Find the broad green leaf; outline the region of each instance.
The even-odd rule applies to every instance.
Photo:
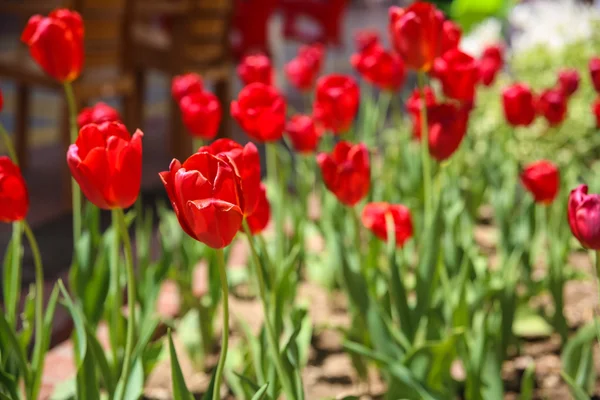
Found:
[[[187,388],[178,360],[172,338],[170,330],[168,334],[169,347],[169,351],[171,363],[171,369],[173,390],[173,394],[174,400],[194,400],[194,398]]]
[[[251,400],[262,400],[266,395],[269,383],[265,383],[256,393],[252,398]]]
[[[526,306],[518,308],[513,324],[513,332],[516,336],[524,338],[532,338],[549,337],[553,331],[552,326],[548,324],[544,318],[528,307]]]
[[[14,376],[7,373],[0,368],[0,387],[1,387],[8,391],[12,399],[7,396],[7,398],[11,400],[15,400],[20,399],[18,392],[18,384]]]

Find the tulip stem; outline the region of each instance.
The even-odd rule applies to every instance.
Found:
[[[121,393],[121,399],[124,399],[131,367],[131,361],[135,329],[135,308],[136,298],[135,275],[132,250],[131,242],[128,231],[123,210],[119,208],[115,210],[117,217],[119,232],[125,248],[127,279],[127,292],[128,310],[127,329],[124,359],[121,377],[123,383]]]
[[[423,172],[423,188],[425,211],[425,223],[427,224],[431,215],[433,200],[431,190],[431,170],[429,153],[428,148],[429,138],[429,134],[427,116],[427,106],[425,88],[425,82],[426,78],[424,73],[419,72],[417,76],[421,97],[421,157]]]
[[[76,246],[79,241],[82,229],[81,218],[81,191],[74,178],[72,180],[72,200],[73,222],[73,234],[74,246]],[[71,144],[75,143],[78,135],[77,118],[77,108],[73,88],[70,82],[64,82],[64,88],[69,112],[70,140]]]
[[[42,261],[41,255],[37,241],[28,223],[23,219],[23,226],[25,234],[29,242],[31,250],[33,255],[35,272],[35,312],[35,340],[33,356],[33,360],[39,359],[44,349],[42,348],[43,344],[43,293],[44,279]],[[31,389],[31,399],[37,399],[41,381],[41,374],[37,370],[34,383]]]
[[[194,137],[192,140],[192,145],[193,149],[192,150],[192,154],[196,153],[197,152],[199,148],[203,147],[205,144],[204,139]]]
[[[18,159],[12,143],[12,141],[8,133],[2,124],[0,122],[0,133],[2,136],[3,141],[9,156],[16,165],[18,165]]]
[[[11,242],[12,248],[12,263],[9,275],[6,272],[2,279],[6,279],[9,282],[8,287],[4,286],[5,309],[7,320],[13,330],[16,326],[17,320],[17,307],[21,292],[22,260],[22,221],[15,221],[13,224],[13,229]]]
[[[263,307],[264,317],[264,322],[267,332],[267,337],[268,343],[276,370],[281,382],[284,391],[286,395],[286,399],[291,400],[296,398],[291,382],[288,376],[285,372],[279,349],[278,340],[276,333],[270,321],[269,317],[268,306],[265,283],[263,273],[257,251],[254,243],[252,234],[246,220],[244,220],[243,227],[246,234],[250,249],[252,254],[254,266],[254,274],[257,278],[259,289],[259,293]]]
[[[109,288],[109,292],[114,301],[114,309],[109,311],[110,319],[110,334],[112,351],[116,371],[118,368],[118,348],[119,338],[122,338],[123,329],[121,309],[122,309],[122,298],[123,294],[121,286],[121,271],[119,267],[119,256],[120,236],[119,232],[118,211],[113,208],[112,213],[113,244],[111,248],[110,259],[110,265],[111,271]]]
[[[229,328],[229,307],[228,298],[229,294],[227,277],[225,265],[224,253],[223,249],[217,249],[216,253],[222,293],[223,295],[223,325],[222,330],[221,353],[219,359],[215,376],[215,383],[212,400],[219,400],[220,396],[220,390],[223,372],[228,350]]]

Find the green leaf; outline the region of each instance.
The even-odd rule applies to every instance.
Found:
[[[565,382],[568,386],[572,396],[573,396],[574,400],[589,400],[590,396],[580,387],[576,384],[568,374],[561,370],[561,376]]]
[[[18,383],[14,376],[11,375],[4,371],[0,367],[0,387],[4,388],[8,391],[12,398],[11,400],[21,399],[18,393]]]
[[[85,327],[84,318],[79,308],[75,306],[68,293],[61,279],[58,282],[58,286],[63,296],[63,303],[69,312],[73,320],[75,334],[76,338],[75,343],[75,358],[77,361],[76,368],[79,369],[83,362],[86,354],[87,346],[87,335]]]
[[[265,397],[268,387],[269,383],[265,383],[256,393],[252,398],[251,400],[261,400]]]
[[[103,349],[96,337],[94,333],[87,323],[86,325],[87,342],[96,362],[97,362],[98,368],[101,374],[107,391],[110,397],[112,397],[114,393],[116,386],[115,379],[114,377]]]
[[[3,350],[3,355],[14,360],[19,368],[19,372],[24,376],[26,388],[31,384],[31,372],[30,372],[26,357],[13,331],[6,320],[4,314],[0,314],[0,336],[2,339],[0,342],[7,343],[8,345],[6,350]]]
[[[513,324],[513,331],[514,335],[524,338],[541,338],[548,337],[552,334],[553,330],[552,326],[547,323],[545,319],[527,306],[523,306],[518,309]]]
[[[535,382],[535,363],[532,362],[525,370],[521,382],[519,400],[533,400],[533,394]]]
[[[173,394],[174,400],[194,400],[194,398],[187,388],[184,379],[178,360],[175,348],[173,343],[171,334],[170,329],[168,333],[169,349],[171,364],[171,369],[173,390]]]
[[[593,389],[595,378],[595,372],[593,362],[593,353],[592,349],[596,336],[596,328],[595,324],[599,320],[594,320],[583,327],[567,342],[563,349],[561,359],[564,373],[568,375],[579,388],[590,394]]]
[[[100,400],[100,394],[98,381],[95,368],[96,364],[93,353],[92,351],[86,351],[85,356],[81,365],[77,372],[77,396],[79,400]]]
[[[8,245],[3,264],[3,268],[4,272],[3,279],[4,306],[7,314],[6,318],[10,327],[16,327],[18,301],[20,297],[21,291],[22,259],[22,235],[23,225],[21,221],[13,223],[13,233]]]
[[[127,382],[127,387],[125,391],[124,399],[130,399],[134,400],[140,399],[143,393],[144,381],[144,373],[142,364],[142,360],[138,358],[133,364],[130,373],[129,378]]]
[[[207,390],[202,397],[202,400],[210,400],[212,399],[215,388],[215,383],[216,369],[215,367],[215,372],[213,373],[208,387]]]

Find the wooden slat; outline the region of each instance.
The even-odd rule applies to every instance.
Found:
[[[85,42],[90,43],[96,41],[119,41],[121,34],[121,19],[85,19]]]

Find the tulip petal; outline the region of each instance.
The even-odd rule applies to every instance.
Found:
[[[204,199],[202,200],[188,201],[187,206],[189,215],[191,216],[192,226],[194,233],[194,237],[198,240],[213,248],[219,249],[229,245],[242,225],[243,215],[241,209],[236,205],[215,199]]]

